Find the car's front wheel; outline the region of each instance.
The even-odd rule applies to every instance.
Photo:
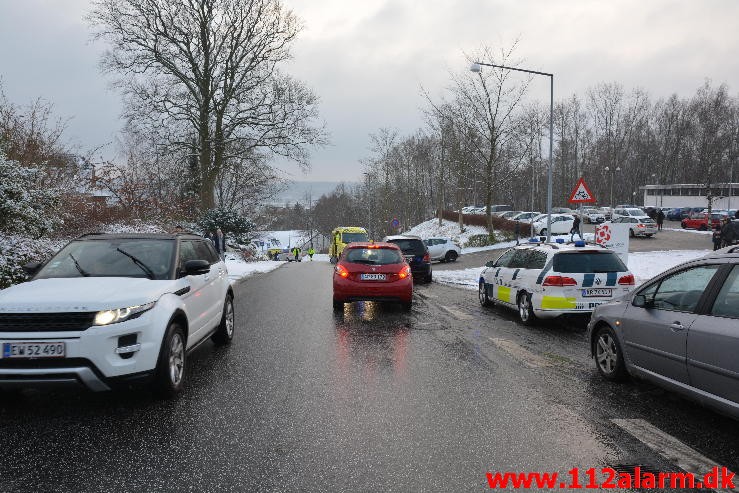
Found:
[[[536,317],[533,311],[533,306],[531,300],[531,295],[525,292],[524,292],[519,295],[518,300],[518,307],[519,317],[521,321],[524,325],[531,325],[536,321]]]
[[[179,323],[172,321],[168,327],[165,333],[155,374],[154,383],[154,389],[161,396],[165,398],[171,398],[179,394],[184,386],[186,375],[186,340],[184,336],[184,332]]]
[[[622,352],[618,341],[612,328],[606,325],[598,327],[595,336],[595,353],[596,365],[599,372],[604,378],[613,381],[621,381],[625,379],[627,375]]]
[[[235,323],[235,318],[233,300],[232,296],[228,295],[225,300],[223,312],[221,321],[216,331],[211,338],[214,343],[221,345],[227,345],[232,341],[234,333]]]
[[[490,299],[484,282],[481,281],[479,284],[478,295],[480,304],[485,307],[493,305]]]

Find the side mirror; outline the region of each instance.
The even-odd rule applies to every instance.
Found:
[[[198,275],[207,274],[210,270],[210,265],[208,261],[204,260],[190,260],[184,263],[184,271],[186,275]]]
[[[21,267],[28,276],[32,276],[36,274],[40,269],[43,263],[39,262],[30,262],[26,264]]]
[[[636,307],[647,308],[647,309],[655,307],[653,301],[647,299],[645,295],[640,294],[635,296],[633,300],[632,305]]]
[[[496,266],[496,262],[494,261],[488,261],[485,265],[485,267],[491,268]]]

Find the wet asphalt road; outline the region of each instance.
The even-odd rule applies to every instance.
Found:
[[[331,266],[327,263],[286,264],[272,273],[256,276],[237,286],[237,331],[233,346],[223,349],[207,343],[189,358],[189,386],[178,401],[161,402],[143,391],[94,394],[80,391],[25,391],[20,395],[3,396],[0,405],[0,491],[477,491],[486,487],[486,471],[567,471],[574,467],[641,466],[656,471],[675,471],[677,466],[613,424],[613,418],[642,418],[720,464],[739,470],[739,428],[735,422],[645,383],[611,384],[600,379],[587,355],[582,324],[552,323],[526,328],[515,322],[513,311],[480,308],[473,292],[435,284],[417,287],[413,312],[404,314],[398,307],[361,303],[348,305],[341,315],[331,310]]]

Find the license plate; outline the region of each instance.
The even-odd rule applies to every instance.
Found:
[[[599,288],[591,288],[589,289],[582,289],[582,297],[611,297],[613,289]]]
[[[386,275],[384,274],[380,274],[364,273],[366,274],[361,274],[360,279],[363,280],[386,280]]]
[[[3,343],[1,355],[3,359],[21,358],[25,359],[50,358],[64,358],[66,353],[65,342],[45,342],[41,343],[35,342],[21,342],[19,343]]]

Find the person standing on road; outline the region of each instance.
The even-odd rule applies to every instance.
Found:
[[[296,262],[300,262],[300,255],[301,249],[298,247],[294,247],[292,251],[293,255],[294,255],[294,259]]]
[[[222,261],[225,255],[225,236],[220,228],[217,227],[215,235],[213,240],[217,251]]]
[[[310,261],[313,261],[313,255],[315,254],[315,250],[314,250],[313,246],[311,246],[308,251],[308,254],[310,258]]]
[[[665,215],[662,209],[661,209],[657,212],[656,219],[657,224],[658,228],[658,231],[661,231],[663,226],[664,218],[665,220]]]
[[[722,229],[720,225],[717,225],[714,229],[712,236],[713,246],[713,250],[715,251],[721,248],[722,244],[722,235],[721,231]]]
[[[721,234],[722,244],[724,247],[733,245],[735,240],[736,240],[734,227],[730,219],[728,217],[724,219],[724,223],[721,229]]]
[[[571,236],[571,237],[570,241],[574,241],[574,235],[577,234],[580,238],[582,241],[583,237],[580,231],[580,222],[581,222],[579,214],[574,214],[574,220],[573,225],[570,232]]]
[[[519,245],[520,227],[520,222],[516,220],[515,222],[514,231],[516,243],[516,245]]]

